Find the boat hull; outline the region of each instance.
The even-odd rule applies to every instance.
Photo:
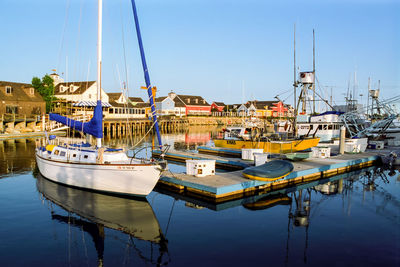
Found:
[[[241,140],[235,140],[213,139],[215,146],[220,147],[239,149],[246,148],[263,149],[265,153],[290,153],[305,150],[318,145],[320,138],[307,138],[303,139],[286,141],[263,141],[257,142]]]
[[[92,164],[64,162],[48,159],[36,154],[36,160],[40,173],[46,178],[52,181],[63,184],[80,188],[109,193],[127,195],[131,195],[145,197],[152,191],[159,179],[161,171],[160,166],[152,164]]]

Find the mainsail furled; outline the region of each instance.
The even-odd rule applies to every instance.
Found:
[[[94,112],[92,119],[88,122],[82,122],[74,120],[58,114],[50,113],[49,115],[49,119],[55,121],[59,122],[75,130],[84,132],[85,133],[89,134],[97,138],[103,138],[103,132],[102,121],[103,119],[102,104],[100,100],[98,100]]]

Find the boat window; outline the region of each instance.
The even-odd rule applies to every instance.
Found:
[[[322,129],[327,130],[328,125],[324,125],[324,128]]]
[[[54,155],[59,155],[59,150],[55,150],[54,153]]]
[[[73,157],[76,157],[76,154],[73,154]]]
[[[84,154],[84,159],[87,159],[88,157],[87,153],[85,156]]]
[[[61,151],[60,156],[65,157],[66,152],[65,151]]]
[[[319,125],[318,128],[320,130],[322,130],[322,125]]]
[[[333,125],[329,125],[328,128],[328,130],[332,130],[333,129]]]

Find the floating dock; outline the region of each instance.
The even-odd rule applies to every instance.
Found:
[[[251,161],[246,161],[241,159],[235,158],[230,158],[224,157],[224,158],[217,155],[203,155],[198,153],[186,151],[175,151],[171,152],[168,152],[163,155],[166,160],[171,160],[177,162],[184,162],[187,160],[216,160],[216,167],[221,169],[232,170],[241,170],[248,167],[252,166],[253,162]],[[155,156],[160,156],[161,152],[160,150],[154,150],[152,154]]]
[[[242,176],[242,171],[237,169],[243,169],[253,164],[253,161],[245,161],[235,158],[223,158],[213,155],[199,155],[199,153],[174,151],[165,154],[165,159],[183,162],[187,159],[209,159],[216,160],[216,167],[221,166],[226,169],[230,166],[238,171],[219,173],[215,175],[203,177],[197,177],[183,173],[178,173],[164,172],[159,182],[159,186],[163,186],[175,191],[216,203],[221,203],[227,201],[258,195],[309,182],[327,178],[340,174],[372,166],[376,161],[380,160],[380,156],[375,152],[369,152],[357,154],[349,154],[339,155],[328,158],[311,158],[297,162],[293,162],[294,167],[294,171],[285,177],[279,180],[268,182],[247,179]],[[159,155],[161,151],[154,151],[153,155]]]

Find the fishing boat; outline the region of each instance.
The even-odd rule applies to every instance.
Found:
[[[126,153],[121,149],[114,149],[102,147],[103,127],[103,114],[101,98],[101,55],[102,17],[102,0],[98,0],[98,34],[97,57],[97,104],[94,110],[92,119],[86,123],[78,121],[56,114],[49,113],[50,120],[56,121],[68,126],[73,129],[95,137],[96,139],[96,145],[92,146],[86,143],[72,145],[51,143],[50,138],[43,143],[36,150],[36,160],[40,173],[46,178],[56,182],[75,187],[98,191],[119,194],[141,196],[146,196],[152,191],[159,179],[161,173],[165,166],[165,162],[156,161],[155,159],[141,159],[133,157],[128,157]],[[145,58],[136,9],[135,2],[132,0],[132,8],[135,20],[137,34],[146,84],[151,107],[153,121],[153,125],[157,135],[159,148],[162,148],[162,144],[156,114],[151,84]]]
[[[213,141],[216,147],[220,147],[238,149],[246,148],[253,149],[263,149],[265,153],[292,153],[300,151],[305,150],[318,145],[320,138],[316,137],[306,137],[290,139],[282,140],[273,140],[272,138],[261,136],[257,137],[257,135],[258,134],[254,134],[256,137],[248,140],[247,140],[240,136],[233,137],[233,136],[227,139],[225,138],[214,138]],[[243,131],[246,132],[245,128]]]
[[[311,116],[303,115],[299,115],[297,118],[297,132],[299,136],[306,136],[315,133],[315,136],[320,138],[320,142],[329,142],[335,138],[339,138],[340,134],[340,127],[344,125],[340,118],[343,112],[335,111],[327,111],[320,114]]]

